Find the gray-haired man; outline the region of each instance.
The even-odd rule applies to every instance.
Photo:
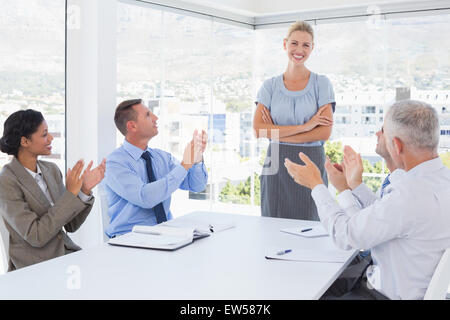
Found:
[[[378,154],[385,160],[389,173],[384,180],[379,190],[375,193],[364,183],[355,184],[352,189],[348,184],[344,170],[344,162],[333,165],[329,159],[326,160],[325,166],[328,176],[329,182],[335,187],[338,192],[336,199],[342,209],[349,214],[356,212],[371,205],[377,200],[384,196],[386,189],[389,185],[402,177],[405,171],[396,167],[386,147],[383,126],[376,134],[378,140],[375,151]],[[361,285],[360,281],[366,270],[373,262],[370,250],[361,250],[361,251],[328,290],[323,296],[328,299],[342,296]],[[346,159],[356,156],[358,154],[349,146],[344,146],[344,155]],[[368,293],[377,298],[383,298],[373,290]],[[362,164],[358,181],[362,181]]]
[[[320,173],[314,164],[301,153],[300,157],[306,165],[302,166],[286,160],[285,165],[296,182],[312,189],[312,196],[317,206],[320,219],[337,246],[343,249],[371,249],[374,264],[367,269],[359,285],[353,291],[346,294],[342,298],[377,298],[385,296],[391,299],[422,299],[435,269],[445,249],[450,246],[450,170],[444,166],[437,152],[439,137],[439,120],[436,112],[430,105],[417,101],[407,100],[396,103],[388,110],[383,127],[386,148],[397,168],[405,170],[403,177],[392,183],[386,188],[384,197],[358,212],[347,212],[339,206],[322,183]],[[358,153],[344,157],[345,176],[350,187],[355,189],[361,182],[362,162]]]

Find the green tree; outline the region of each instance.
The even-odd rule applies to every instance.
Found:
[[[326,155],[329,157],[332,163],[341,163],[343,159],[343,147],[341,142],[337,141],[333,142],[327,141],[324,147]],[[367,159],[363,159],[363,163],[364,173],[374,173],[379,174],[383,173],[383,165],[382,161],[378,161],[373,166]],[[367,177],[363,177],[363,182],[375,192],[381,187],[382,181],[381,177],[369,177],[365,176]],[[384,172],[386,174],[390,171],[385,167]]]
[[[363,183],[367,185],[373,192],[376,192],[381,186],[382,182],[380,177],[363,177]]]
[[[234,98],[235,99],[230,99],[225,101],[226,103],[226,111],[230,112],[239,113],[243,112],[244,111],[251,110],[251,104],[248,100],[244,98],[240,99]]]
[[[251,177],[249,176],[246,180],[241,182],[235,187],[229,180],[227,183],[221,190],[219,195],[219,199],[221,202],[241,204],[251,204],[251,197],[250,193],[251,187]],[[260,184],[259,175],[256,173],[254,173],[254,189],[255,205],[260,205]]]
[[[236,189],[236,188],[229,180],[224,187],[222,189],[219,195],[219,201],[224,202],[233,202],[234,199],[231,198],[235,195]]]
[[[329,157],[331,162],[334,163],[341,163],[343,158],[343,149],[342,142],[338,141],[333,142],[327,141],[326,142],[324,147],[325,151],[325,155]]]
[[[259,161],[259,163],[262,167],[264,164],[267,153],[267,150],[262,150],[261,153]]]

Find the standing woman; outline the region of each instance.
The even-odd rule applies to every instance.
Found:
[[[41,113],[33,110],[29,109],[15,112],[8,117],[4,124],[3,136],[0,140],[0,151],[13,156],[11,161],[5,165],[0,173],[0,213],[9,234],[9,271],[17,269],[80,250],[81,248],[74,243],[63,230],[67,232],[75,232],[85,220],[92,208],[94,201],[91,191],[104,177],[105,167],[105,160],[96,168],[91,171],[92,161],[83,173],[84,162],[80,160],[67,172],[66,182],[64,186],[61,172],[55,164],[46,161],[38,160],[38,156],[51,154],[51,143],[53,138]]]
[[[266,137],[271,139],[261,177],[261,208],[262,216],[310,220],[319,220],[315,204],[311,197],[311,191],[307,188],[297,185],[289,175],[283,164],[285,158],[298,159],[299,152],[305,153],[321,170],[323,180],[327,183],[327,177],[324,169],[325,157],[323,144],[331,135],[335,102],[333,88],[328,78],[310,71],[306,68],[305,63],[309,57],[314,47],[314,36],[312,27],[306,22],[300,21],[291,25],[283,42],[288,59],[288,65],[286,70],[283,74],[266,80],[258,92],[257,97],[257,108],[254,116],[253,127],[257,137]]]

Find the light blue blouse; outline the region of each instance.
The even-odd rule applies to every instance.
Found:
[[[257,101],[269,109],[274,124],[283,126],[290,125],[297,125],[306,123],[316,114],[318,109],[322,106],[331,103],[334,113],[335,107],[335,100],[333,88],[329,79],[325,76],[311,72],[309,81],[305,88],[299,91],[291,91],[285,88],[282,74],[276,77],[265,80],[257,95]],[[324,144],[324,141],[317,141],[313,142],[297,144],[280,142],[281,144],[305,146],[320,146]]]

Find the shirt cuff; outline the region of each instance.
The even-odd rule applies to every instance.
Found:
[[[193,170],[198,170],[203,168],[204,164],[204,163],[202,160],[201,162],[194,164],[193,165],[191,168]]]
[[[360,207],[359,203],[350,190],[344,190],[344,191],[339,194],[338,194],[337,198],[336,198],[340,206],[345,210],[349,208],[355,207]]]
[[[170,172],[176,179],[183,180],[186,176],[188,173],[188,172],[192,167],[188,170],[186,170],[184,166],[180,163],[174,167]]]
[[[334,214],[340,210],[340,206],[338,204],[331,195],[328,189],[324,184],[317,185],[312,191],[311,195],[316,205],[318,212],[319,217],[322,222],[324,222],[328,216]]]
[[[78,196],[80,199],[82,201],[86,203],[90,201],[93,198],[92,193],[89,195],[84,194],[82,191],[79,191]]]
[[[357,186],[357,187],[352,190],[353,193],[357,194],[362,192],[366,192],[366,191],[371,189],[366,185],[363,183],[361,183],[361,184]]]
[[[356,196],[363,207],[365,207],[372,203],[376,198],[375,194],[372,191],[366,184],[362,183],[359,186],[352,190],[352,193]]]
[[[327,198],[331,198],[330,192],[329,191],[327,187],[323,184],[320,184],[313,188],[311,195],[314,201],[319,202],[321,202]]]

